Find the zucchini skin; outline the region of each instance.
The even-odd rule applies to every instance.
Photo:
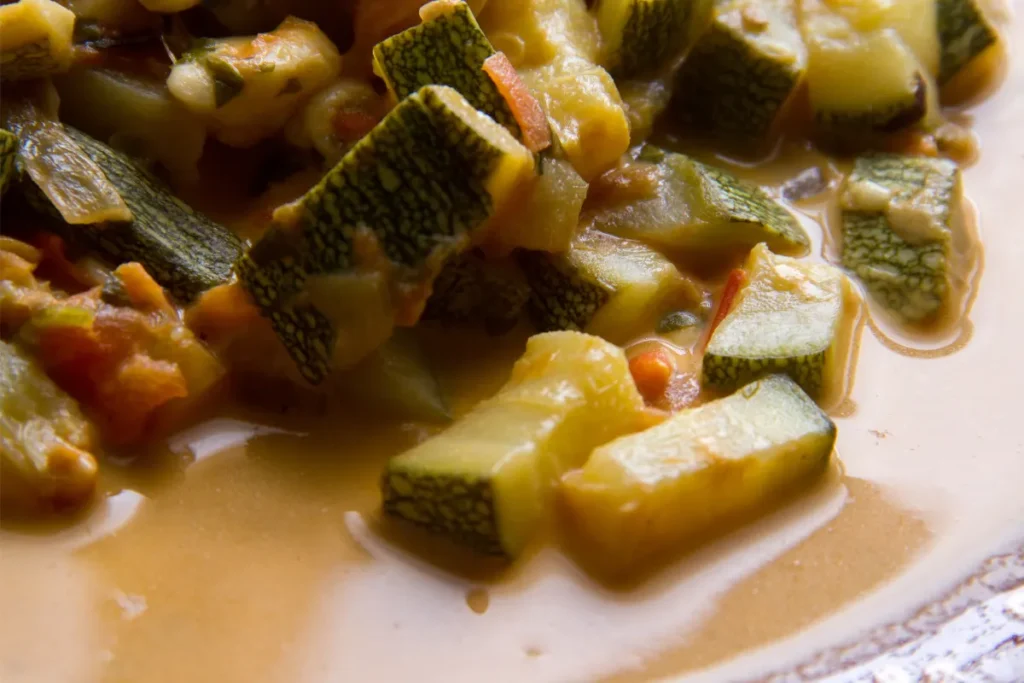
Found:
[[[959,169],[949,160],[886,154],[876,154],[858,158],[847,185],[869,181],[892,193],[886,206],[873,210],[845,205],[842,212],[843,244],[842,265],[863,281],[870,294],[907,322],[916,323],[932,319],[945,305],[950,294],[949,263],[954,254],[951,247],[956,209],[961,190]],[[896,202],[913,202],[929,213],[943,230],[932,238],[909,241],[894,224],[890,210]]]
[[[764,48],[759,42],[760,35],[744,30],[742,21],[733,16],[738,10],[723,5],[715,9],[709,25],[695,43],[676,75],[673,108],[681,122],[741,147],[758,147],[769,137],[786,106],[801,83],[806,70],[806,56],[794,28],[792,38],[785,46],[795,49],[792,55],[780,55]],[[771,22],[787,26],[796,19],[783,10],[772,15]]]
[[[519,138],[522,132],[507,102],[483,68],[484,61],[496,52],[477,22],[470,7],[464,3],[458,4],[420,24],[383,41],[373,48],[375,64],[388,86],[400,101],[426,85],[446,85],[460,92],[474,108],[488,115]]]
[[[140,262],[157,282],[182,303],[190,303],[206,290],[230,280],[235,262],[242,254],[242,241],[228,229],[194,210],[171,193],[158,181],[126,156],[68,125],[67,130],[71,137],[104,172],[130,208],[134,218],[131,222],[68,226],[61,230],[69,241],[93,252],[114,263]]]
[[[18,146],[18,139],[15,134],[0,128],[0,196],[2,196],[10,185],[15,179],[17,175],[16,163]]]
[[[936,17],[940,46],[940,64],[937,82],[941,85],[950,80],[974,59],[998,41],[998,35],[987,19],[975,0],[936,0]]]
[[[429,86],[406,98],[305,195],[286,209],[287,216],[272,227],[238,264],[239,277],[291,352],[305,378],[314,385],[323,381],[333,369],[337,331],[325,314],[301,297],[310,278],[341,273],[366,265],[355,243],[367,244],[386,264],[390,291],[403,287],[420,291],[431,282],[448,258],[468,247],[472,232],[485,223],[496,207],[489,183],[506,172],[509,160],[515,170],[533,170],[530,154],[504,130],[471,106],[452,88]],[[510,153],[472,127],[487,124],[518,148]]]

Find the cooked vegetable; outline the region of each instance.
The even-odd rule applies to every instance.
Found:
[[[354,324],[350,310],[337,311],[341,303],[331,283],[338,274],[362,268],[383,275],[383,290],[373,304],[406,326],[417,320],[434,277],[447,258],[466,247],[473,235],[533,173],[533,156],[504,129],[469,105],[456,91],[442,86],[428,86],[406,98],[317,185],[293,205],[277,210],[274,227],[250,251],[239,267],[240,276],[289,349],[305,377],[314,384],[323,380],[332,368],[360,360],[344,330]]]
[[[423,313],[423,320],[438,320],[444,323],[479,323],[492,333],[499,334],[509,330],[516,324],[530,295],[530,291],[523,275],[514,264],[504,260],[488,260],[475,251],[464,253],[450,261],[441,272],[434,284],[432,294]]]
[[[693,33],[692,25],[702,21],[704,0],[600,0],[596,10],[598,22],[604,42],[605,57],[604,64],[618,78],[627,78],[653,73],[664,66],[687,47],[688,37]]]
[[[986,17],[982,5],[976,0],[935,0],[937,27],[940,46],[940,64],[938,74],[938,83],[945,84],[977,57],[984,53],[998,41],[998,34]]]
[[[568,161],[545,155],[540,160],[538,174],[524,191],[525,196],[516,199],[514,209],[499,217],[497,224],[489,232],[487,243],[488,249],[500,253],[505,253],[517,248],[556,253],[567,251],[577,230],[581,210],[587,195],[588,185]]]
[[[511,379],[496,396],[478,405],[450,428],[390,461],[382,481],[385,512],[445,535],[485,553],[515,557],[522,551],[544,517],[552,485],[565,470],[580,466],[594,447],[641,426],[643,418],[643,401],[630,378],[624,352],[599,338],[571,332],[536,335],[528,343],[526,352],[513,369]]]
[[[961,197],[960,171],[954,163],[943,159],[889,155],[859,157],[842,191],[843,265],[864,282],[869,292],[894,313],[908,322],[921,322],[935,316],[949,299],[951,285],[949,273],[954,223],[958,216]]]
[[[171,94],[193,112],[207,116],[218,139],[231,146],[247,147],[278,132],[308,97],[334,80],[340,72],[341,58],[332,42],[311,22],[289,17],[274,31],[253,36],[202,40],[178,60],[166,82]]]
[[[606,175],[601,182],[612,188],[612,195],[596,198],[594,208],[585,211],[585,222],[597,229],[624,237],[639,240],[670,253],[690,252],[694,250],[715,251],[750,248],[765,241],[773,250],[784,253],[804,253],[810,244],[807,235],[788,211],[759,188],[741,181],[729,172],[678,154],[663,154],[656,148],[650,156],[658,160],[657,164],[641,160],[627,163]]]
[[[337,380],[343,394],[361,407],[382,410],[387,414],[401,418],[439,422],[448,422],[451,417],[445,396],[438,381],[420,347],[416,338],[409,331],[397,330],[393,336],[353,368],[340,376]]]
[[[842,135],[876,132],[887,133],[911,127],[924,121],[935,106],[935,93],[928,64],[937,60],[937,39],[931,28],[934,17],[934,3],[924,0],[912,0],[912,5],[920,12],[908,12],[905,3],[890,3],[885,6],[869,3],[830,4],[823,0],[802,0],[801,5],[801,29],[808,51],[807,84],[811,106],[817,122],[825,131]]]
[[[789,202],[797,202],[816,197],[824,193],[829,187],[830,181],[821,167],[813,166],[802,171],[784,184],[781,189],[783,197]]]
[[[582,177],[588,182],[613,165],[629,146],[629,128],[621,98],[611,76],[603,68],[580,65],[580,70],[564,73],[548,70],[524,74],[524,79],[534,92],[546,112],[561,149]]]
[[[77,68],[54,80],[61,102],[62,121],[100,140],[111,142],[116,147],[139,157],[160,163],[177,178],[194,179],[197,173],[197,165],[206,141],[207,126],[202,117],[189,111],[171,96],[164,81],[158,78],[106,68]]]
[[[796,384],[784,376],[773,376],[749,384],[731,396],[678,413],[661,424],[639,433],[625,436],[596,449],[582,469],[564,476],[562,493],[574,525],[593,546],[595,557],[609,573],[624,574],[643,569],[645,561],[661,559],[671,552],[740,520],[827,469],[836,436],[835,425]]]
[[[89,500],[95,488],[97,471],[96,461],[92,453],[92,431],[75,401],[57,387],[25,352],[17,346],[0,341],[0,503],[5,511],[27,512],[40,509],[78,507]]]
[[[682,275],[670,261],[654,250],[638,242],[618,238],[595,231],[586,231],[575,239],[569,251],[563,255],[553,255],[536,252],[523,252],[520,261],[532,291],[528,306],[530,316],[540,330],[580,330],[603,337],[615,343],[624,343],[641,332],[667,311],[685,304],[699,304],[702,298],[700,290],[693,281]]]
[[[683,329],[694,328],[701,324],[702,318],[697,314],[690,311],[683,310],[681,311],[674,311],[665,315],[656,325],[655,330],[658,334],[669,334]]]
[[[561,154],[570,161],[581,176],[588,182],[614,165],[629,146],[629,126],[616,85],[606,70],[598,66],[600,35],[596,21],[581,0],[522,0],[522,2],[489,2],[481,16],[481,22],[489,36],[519,72],[524,83],[535,96],[546,113]]]
[[[641,352],[629,359],[629,370],[639,392],[648,404],[657,404],[665,395],[675,371],[675,365],[669,353],[662,348]]]
[[[375,69],[398,99],[405,98],[425,85],[446,85],[460,92],[472,106],[488,115],[515,135],[520,136],[520,128],[505,98],[483,68],[486,60],[496,53],[467,5],[460,0],[437,0],[430,5],[432,12],[421,24],[384,40],[373,49]]]
[[[6,130],[0,128],[0,196],[2,196],[10,184],[16,177],[18,173],[16,166],[17,153],[19,145],[17,136]]]
[[[205,290],[227,280],[231,275],[233,264],[241,253],[241,242],[232,232],[193,210],[127,157],[68,126],[69,138],[102,170],[131,210],[132,221],[86,226],[68,227],[62,230],[69,241],[88,248],[113,263],[139,261],[160,285],[167,288],[179,301],[189,302]]]
[[[631,144],[635,146],[644,142],[652,133],[656,119],[669,107],[672,95],[671,78],[667,77],[638,80],[619,81],[617,84],[629,124]]]
[[[368,82],[343,77],[314,95],[289,123],[286,132],[289,142],[300,147],[314,147],[330,165],[336,164],[352,146],[377,125],[389,108],[383,97],[377,93]]]
[[[0,76],[5,81],[31,79],[65,71],[70,68],[74,58],[72,42],[75,19],[74,13],[52,0],[19,0],[13,3],[0,6]]]
[[[843,275],[836,269],[826,264],[806,262],[772,254],[763,243],[753,250],[746,264],[747,284],[740,289],[724,317],[714,330],[705,352],[703,374],[705,384],[727,390],[732,390],[762,376],[775,373],[787,373],[812,396],[818,396],[831,377],[844,301]]]
[[[150,11],[170,14],[183,11],[200,4],[203,0],[139,0],[140,4]]]
[[[47,82],[36,82],[16,90],[8,86],[4,101],[3,118],[4,128],[17,135],[19,142],[18,154],[21,165],[38,188],[49,200],[66,222],[76,225],[103,223],[107,221],[131,221],[132,213],[122,197],[103,171],[77,143],[56,117],[57,94]]]
[[[797,28],[794,0],[728,0],[715,3],[709,25],[699,37],[677,73],[674,106],[674,111],[683,124],[735,146],[756,146],[771,137],[803,79],[807,62],[806,51]]]
[[[136,444],[151,437],[175,399],[178,407],[184,407],[181,398],[193,404],[205,395],[224,375],[223,367],[181,323],[160,289],[138,264],[126,264],[114,272],[121,282],[127,305],[112,306],[101,302],[99,288],[68,298],[57,296],[32,296],[32,292],[24,293],[32,314],[19,332],[54,381],[80,402],[96,423],[107,443]]]
[[[506,55],[498,52],[484,60],[483,69],[494,83],[505,100],[520,129],[524,145],[531,151],[536,153],[548,148],[552,143],[550,126],[545,113],[536,99],[525,85]]]

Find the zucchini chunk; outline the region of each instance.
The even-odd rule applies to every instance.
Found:
[[[955,163],[942,159],[893,155],[874,155],[858,158],[841,194],[843,237],[842,264],[863,281],[869,292],[902,320],[909,322],[922,322],[935,317],[948,301],[951,287],[949,270],[954,225],[959,213],[962,190],[960,172]]]
[[[0,197],[4,194],[6,190],[11,183],[17,176],[16,162],[19,143],[16,135],[4,129],[0,129]]]
[[[619,574],[638,570],[645,560],[654,560],[743,518],[826,470],[836,438],[836,426],[790,378],[776,375],[750,383],[732,395],[676,414],[656,427],[617,439],[595,450],[581,471],[571,472],[563,478],[562,495],[573,522],[595,549],[607,569]]]
[[[580,214],[587,195],[588,184],[567,160],[541,155],[538,173],[521,198],[517,199],[513,210],[500,217],[487,239],[487,251],[502,254],[508,253],[517,248],[556,253],[567,251],[578,227]]]
[[[72,41],[75,21],[75,16],[72,11],[51,0],[19,0],[17,2],[0,6],[0,79],[10,81],[38,78],[65,71],[71,67],[74,57]]]
[[[467,248],[479,230],[533,173],[534,157],[503,128],[473,108],[456,90],[443,86],[427,86],[403,100],[314,187],[295,203],[277,209],[272,227],[237,266],[240,279],[273,325],[307,380],[317,385],[333,370],[355,362],[373,347],[353,350],[345,330],[358,323],[350,306],[338,296],[334,281],[360,271],[381,279],[381,288],[371,296],[377,316],[391,316],[401,325],[412,325],[418,319],[434,278],[449,257]]]
[[[31,512],[56,507],[79,507],[91,497],[96,484],[97,464],[92,452],[93,431],[76,402],[55,385],[32,358],[19,347],[0,340],[0,503],[5,511]]]
[[[771,136],[804,76],[807,62],[806,51],[796,24],[795,3],[791,0],[730,0],[715,3],[709,25],[697,40],[677,73],[673,110],[680,121],[698,131],[743,146],[758,146]]]
[[[120,149],[130,150],[134,155],[157,162],[177,178],[193,180],[197,177],[197,165],[205,145],[207,134],[207,125],[203,117],[191,112],[171,96],[163,79],[106,68],[76,68],[67,74],[54,78],[54,84],[60,97],[63,122],[77,128],[99,140],[114,140]]]
[[[457,324],[478,323],[494,335],[504,333],[516,325],[531,293],[524,277],[515,264],[506,259],[494,260],[485,259],[480,253],[474,251],[461,254],[446,265],[434,283],[432,294],[423,313],[422,320],[436,320],[445,324]]]
[[[807,262],[772,254],[763,243],[753,250],[746,264],[748,283],[739,293],[732,308],[712,334],[704,355],[703,376],[705,384],[727,390],[732,390],[762,376],[774,373],[787,373],[811,396],[819,396],[831,373],[844,305],[844,280],[841,272],[829,265]]]
[[[555,332],[532,337],[522,358],[515,364],[510,381],[492,398],[479,404],[445,431],[389,461],[382,482],[384,512],[448,536],[483,553],[516,557],[534,534],[546,512],[551,491],[559,476],[569,469],[580,466],[594,447],[641,427],[644,403],[630,376],[624,351],[599,338],[574,332]]]
[[[603,337],[614,343],[624,343],[639,334],[667,312],[685,305],[698,305],[702,298],[701,291],[693,281],[682,275],[671,261],[644,244],[594,231],[586,231],[576,238],[567,254],[554,255],[537,252],[523,252],[518,256],[531,289],[527,310],[539,330],[579,330]]]
[[[191,112],[208,118],[213,133],[222,142],[233,147],[248,147],[277,133],[309,97],[335,80],[340,71],[342,60],[334,44],[314,23],[288,16],[274,31],[257,35],[200,40],[176,62],[167,80],[168,91]]]
[[[630,78],[653,74],[684,50],[699,8],[706,3],[702,0],[600,0],[596,10],[598,23],[604,43],[604,66],[617,78]]]
[[[175,196],[162,184],[123,154],[70,127],[66,127],[71,137],[110,180],[132,212],[132,221],[62,228],[60,232],[72,243],[96,253],[112,263],[139,262],[156,281],[182,303],[189,303],[206,290],[230,279],[235,261],[242,255],[242,242],[233,232],[191,208]]]
[[[623,198],[611,197],[585,212],[584,222],[596,229],[626,238],[639,240],[667,253],[684,253],[698,250],[711,252],[753,248],[758,243],[765,242],[776,252],[798,254],[805,253],[810,244],[808,236],[793,216],[759,187],[744,182],[726,170],[705,164],[680,154],[666,153],[648,146],[641,157],[652,159],[630,162],[610,173],[607,179],[615,183],[635,184],[644,188],[640,196],[630,191]]]
[[[938,74],[938,82],[941,86],[949,81],[977,57],[986,51],[998,41],[998,34],[985,15],[984,11],[977,0],[935,0],[937,28],[940,47],[940,64]]]
[[[932,27],[935,15],[934,3],[929,0],[910,0],[906,3],[891,3],[885,7],[872,3],[837,3],[835,8],[824,0],[804,0],[801,4],[801,29],[808,51],[807,85],[811,106],[816,122],[823,132],[840,136],[895,132],[923,123],[935,112],[937,94],[932,77],[938,61],[938,39]]]
[[[410,95],[425,85],[446,85],[460,92],[472,106],[488,115],[518,137],[520,129],[506,100],[483,68],[484,62],[496,52],[477,22],[469,6],[460,0],[441,0],[430,4],[431,11],[422,23],[387,39],[375,46],[373,52],[375,70],[385,81],[389,89],[400,100]]]

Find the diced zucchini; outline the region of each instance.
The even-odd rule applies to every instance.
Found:
[[[953,162],[942,159],[893,155],[874,155],[859,158],[841,193],[843,236],[843,265],[863,281],[869,292],[895,314],[907,322],[921,322],[935,317],[949,299],[951,246],[955,222],[958,217],[962,190],[959,169]]]
[[[50,507],[79,507],[91,497],[96,484],[97,464],[91,452],[92,429],[82,414],[77,403],[54,384],[31,357],[16,346],[0,341],[0,500],[5,512],[12,509],[21,512],[33,511]]]
[[[656,120],[669,106],[672,96],[671,77],[666,76],[658,78],[620,81],[617,83],[629,124],[631,145],[635,146],[644,142],[653,131]]]
[[[622,574],[644,569],[644,561],[661,559],[666,555],[744,518],[827,469],[836,436],[836,426],[795,383],[785,376],[772,376],[749,384],[731,396],[676,414],[661,424],[639,433],[619,438],[595,450],[582,470],[568,474],[563,480],[562,495],[575,526],[591,544],[605,569]]]
[[[426,86],[404,100],[369,134],[356,144],[326,176],[299,200],[275,212],[275,224],[239,264],[240,279],[273,324],[304,375],[314,385],[323,380],[332,368],[359,360],[346,345],[345,329],[356,323],[350,309],[338,310],[339,300],[330,283],[333,277],[364,269],[386,275],[380,306],[400,324],[411,325],[418,319],[433,279],[449,257],[465,249],[480,227],[533,175],[534,161],[530,152],[493,120],[472,108],[458,92],[445,86]],[[319,295],[310,289],[315,280]]]
[[[248,147],[279,132],[307,98],[333,81],[340,72],[341,58],[334,44],[314,23],[289,16],[274,31],[264,34],[200,40],[175,63],[166,83],[170,93],[193,113],[208,117],[213,134],[224,143],[236,147]]]
[[[937,44],[934,32],[930,30],[934,16],[934,3],[924,0],[909,0],[920,12],[906,12],[902,3],[828,3],[824,0],[802,0],[801,28],[808,51],[807,84],[811,106],[817,123],[826,133],[843,135],[898,131],[924,122],[936,107],[936,94],[929,66],[937,61]]]
[[[16,135],[4,129],[0,129],[0,196],[2,196],[10,184],[17,177],[16,163],[18,148],[18,139]]]
[[[441,272],[434,283],[433,292],[423,313],[423,320],[436,320],[446,324],[459,324],[474,323],[481,324],[493,334],[501,334],[515,326],[530,295],[530,291],[524,277],[515,264],[505,259],[498,260],[486,259],[480,253],[473,251],[462,254],[449,262]]]
[[[809,238],[797,221],[787,210],[758,187],[742,181],[729,172],[678,154],[664,154],[653,148],[653,152],[649,157],[660,160],[656,165],[646,161],[633,162],[621,170],[624,175],[643,175],[652,189],[639,197],[631,195],[604,203],[584,214],[589,225],[604,232],[642,241],[668,253],[748,249],[764,241],[776,252],[802,254],[809,247]]]
[[[383,411],[390,416],[407,419],[447,422],[451,419],[448,405],[437,378],[411,330],[397,330],[394,335],[353,368],[339,376],[337,380],[343,395],[361,407],[368,407]]]
[[[447,430],[390,461],[382,480],[384,512],[445,535],[484,553],[514,557],[521,552],[539,526],[549,503],[549,494],[560,475],[581,465],[594,447],[641,427],[644,403],[631,378],[623,350],[595,337],[569,331],[538,335],[529,340],[525,354],[513,368],[512,377],[496,396],[478,405]]]
[[[531,289],[527,310],[539,330],[579,330],[600,336],[614,343],[625,343],[642,332],[668,311],[684,305],[698,305],[701,300],[701,292],[694,282],[681,274],[671,261],[644,244],[611,236],[595,231],[587,231],[578,236],[566,254],[556,255],[524,251],[519,258]]]
[[[519,127],[507,102],[483,68],[484,61],[495,52],[468,5],[460,0],[443,0],[433,3],[433,11],[421,24],[388,38],[373,48],[375,69],[398,99],[405,98],[425,85],[446,85],[460,92],[470,104],[510,130],[515,135],[519,135]]]
[[[786,373],[812,396],[819,396],[831,373],[844,305],[844,281],[841,272],[829,265],[798,260],[772,254],[763,243],[753,250],[746,264],[748,282],[737,296],[732,308],[713,333],[705,351],[703,371],[704,384],[727,390],[732,390],[762,376],[775,373]]]
[[[175,196],[162,184],[127,157],[71,127],[67,127],[70,136],[107,176],[132,211],[132,221],[82,226],[67,226],[60,229],[66,239],[91,251],[116,264],[132,261],[140,262],[152,277],[182,303],[190,302],[206,290],[230,279],[234,263],[242,254],[242,243],[234,233],[191,208]]]
[[[578,69],[567,72],[557,69],[547,68],[524,74],[523,79],[532,90],[545,111],[562,151],[583,178],[589,182],[616,163],[629,147],[630,131],[622,101],[614,81],[608,72],[600,67],[579,63]]]
[[[604,65],[618,78],[628,78],[652,74],[669,63],[672,58],[681,54],[686,47],[692,24],[699,19],[694,16],[705,2],[692,0],[600,0],[596,10],[599,25],[603,39],[605,52]]]
[[[588,190],[588,184],[568,161],[545,155],[539,160],[539,168],[537,176],[525,191],[526,195],[515,202],[514,209],[506,213],[491,230],[487,240],[488,250],[505,253],[517,248],[557,253],[566,251],[577,231],[580,215]]]
[[[207,125],[202,117],[189,111],[171,96],[163,80],[106,68],[76,68],[69,73],[53,80],[60,97],[63,121],[100,140],[113,141],[119,148],[131,151],[134,155],[160,163],[176,177],[192,180],[197,174],[197,165],[206,141]]]
[[[0,6],[0,79],[10,81],[38,78],[68,70],[72,63],[74,54],[72,43],[75,20],[74,13],[52,0],[19,0],[13,3]]]
[[[937,26],[940,48],[940,63],[938,75],[938,84],[945,84],[970,63],[998,41],[998,35],[986,16],[981,4],[976,0],[935,0]]]
[[[699,37],[677,73],[674,109],[680,121],[698,131],[737,145],[755,146],[769,138],[801,82],[806,68],[806,51],[796,24],[794,0],[729,0],[715,3],[709,25]]]

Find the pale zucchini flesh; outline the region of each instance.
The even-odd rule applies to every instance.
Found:
[[[68,70],[71,66],[74,56],[72,42],[76,14],[52,0],[21,0],[0,7],[0,79],[7,81],[23,80],[43,77]]]
[[[681,307],[699,305],[702,293],[694,282],[680,273],[674,264],[658,252],[639,242],[622,239],[594,231],[586,231],[575,239],[568,253],[555,255],[532,252],[519,254],[531,291],[526,310],[539,330],[578,330],[597,335],[616,343],[625,343],[667,312]]]
[[[617,439],[595,450],[582,469],[563,478],[562,494],[574,526],[591,545],[597,561],[609,572],[628,573],[647,568],[644,562],[661,558],[744,518],[826,470],[836,438],[836,426],[790,378],[778,374],[748,384],[730,396],[676,414],[655,427]]]
[[[812,396],[820,395],[832,370],[844,307],[844,284],[841,272],[829,265],[801,261],[772,254],[763,243],[752,251],[746,266],[748,282],[739,293],[732,308],[713,333],[706,348],[703,365],[704,384],[726,390],[732,390],[762,376],[778,373],[787,374]]]

